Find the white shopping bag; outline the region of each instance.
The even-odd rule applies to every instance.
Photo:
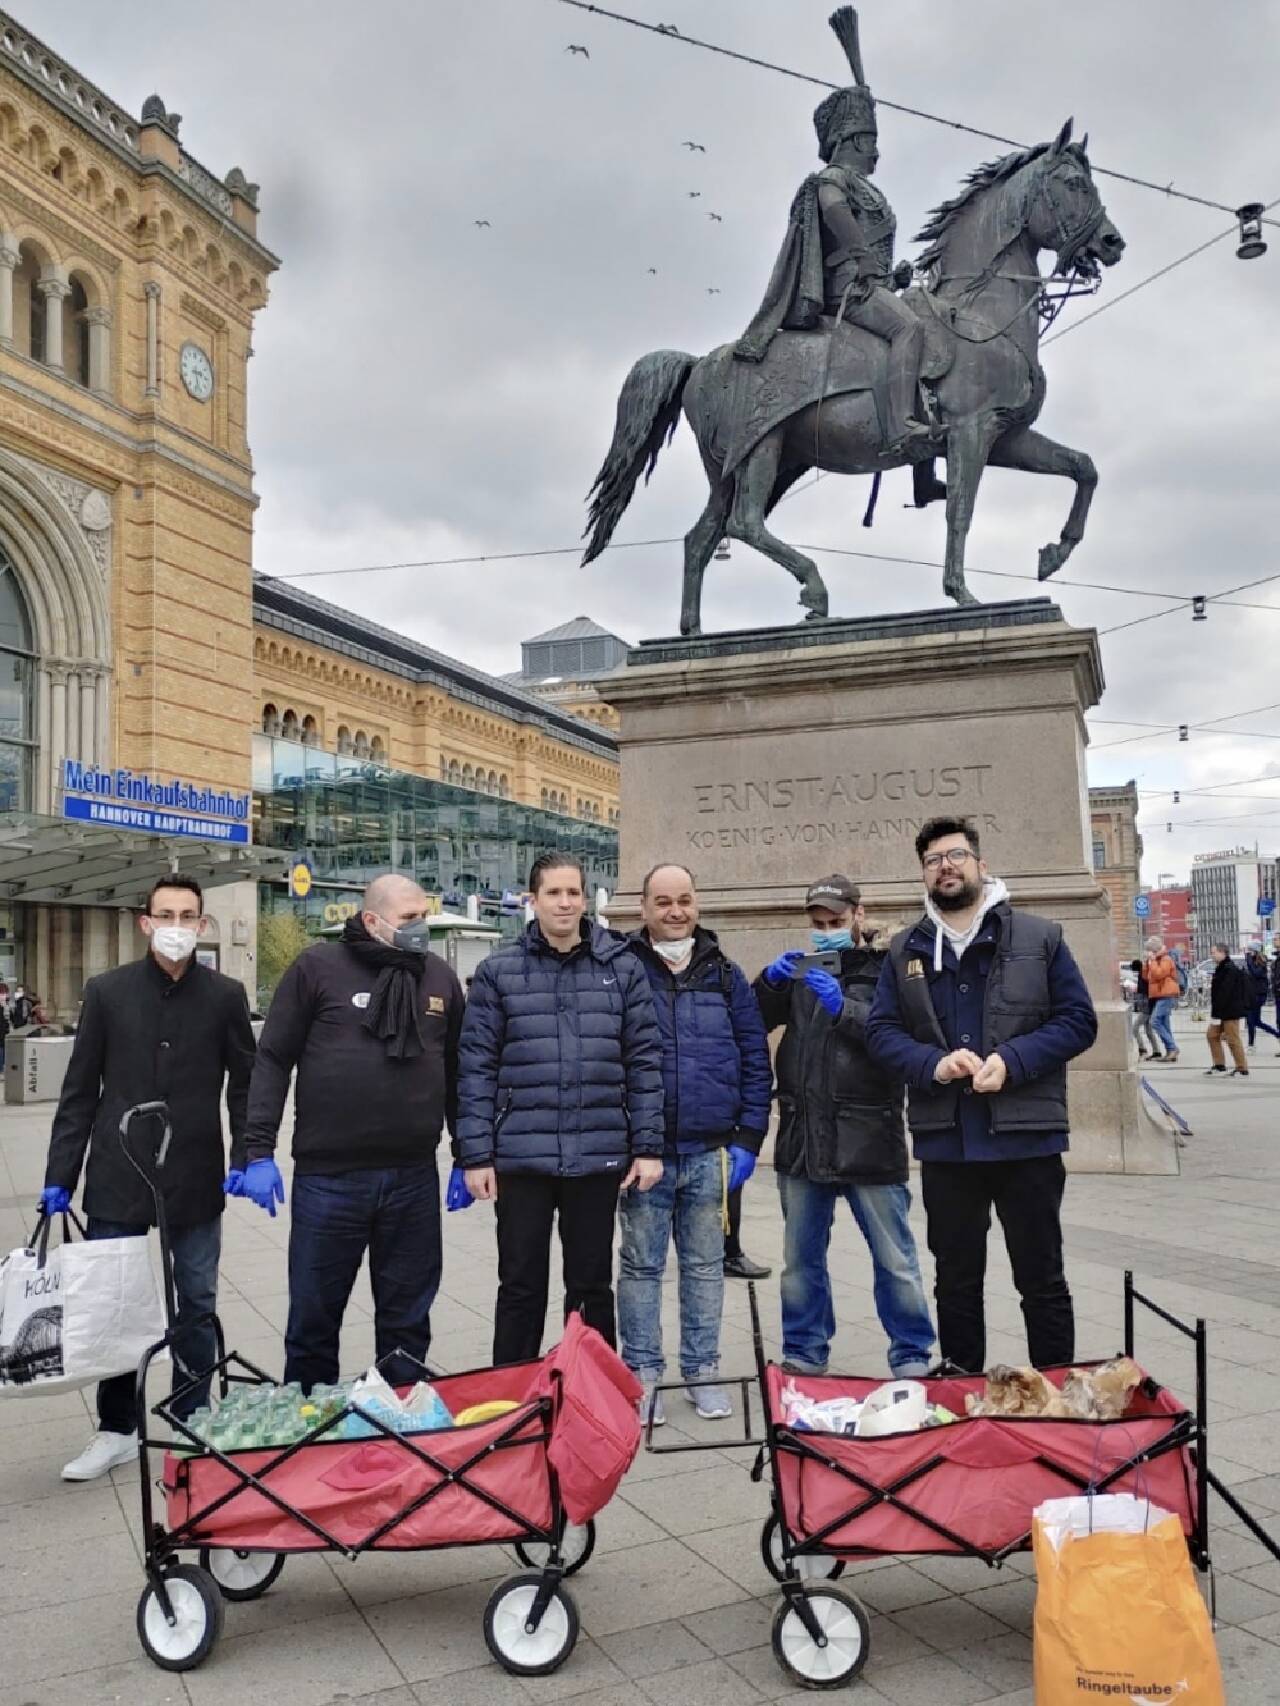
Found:
[[[166,1334],[165,1314],[146,1237],[67,1241],[50,1248],[48,1220],[43,1222],[31,1246],[13,1251],[0,1265],[0,1398],[75,1389],[114,1375],[134,1372],[146,1350]]]

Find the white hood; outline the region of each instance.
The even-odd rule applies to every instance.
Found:
[[[934,962],[935,973],[941,972],[943,963],[943,942],[949,942],[958,961],[977,934],[989,910],[1009,898],[1007,887],[1002,879],[988,876],[984,879],[982,901],[971,922],[962,931],[948,921],[948,915],[938,910],[931,896],[926,893],[925,913],[935,927]]]

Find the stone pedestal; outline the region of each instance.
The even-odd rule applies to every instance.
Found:
[[[921,881],[912,840],[923,820],[940,813],[961,813],[977,823],[988,868],[1005,879],[1016,903],[1061,921],[1099,1009],[1099,1040],[1071,1072],[1072,1162],[1081,1171],[1176,1172],[1176,1148],[1141,1107],[1107,904],[1092,871],[1083,718],[1104,690],[1095,631],[1071,628],[1047,598],[952,611],[934,611],[643,643],[600,690],[621,712],[621,874],[610,922],[631,925],[644,872],[660,861],[684,862],[696,873],[705,919],[750,974],[803,936],[802,894],[812,880],[839,870],[860,884],[871,922],[888,931],[920,915]]]

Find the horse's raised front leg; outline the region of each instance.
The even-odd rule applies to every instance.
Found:
[[[978,488],[992,446],[999,432],[999,425],[991,415],[971,417],[948,426],[946,446],[947,480],[946,518],[947,522],[947,541],[943,591],[960,605],[974,605],[980,601],[968,590],[964,572],[965,549]]]
[[[730,535],[753,547],[780,564],[801,583],[800,601],[811,618],[825,618],[828,613],[828,595],[825,585],[813,561],[779,539],[765,526],[765,515],[772,496],[780,465],[783,445],[783,429],[778,428],[762,439],[738,470],[735,493],[728,529]]]
[[[1088,455],[1057,442],[1029,427],[1006,435],[993,448],[989,459],[992,465],[1070,478],[1075,482],[1075,498],[1058,542],[1043,546],[1039,555],[1038,577],[1042,582],[1060,569],[1083,536],[1087,517],[1097,483],[1096,466]]]

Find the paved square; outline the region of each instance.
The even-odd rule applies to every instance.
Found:
[[[224,1638],[202,1669],[179,1677],[157,1671],[141,1654],[133,1624],[141,1577],[136,1472],[122,1469],[93,1486],[64,1486],[57,1474],[92,1426],[85,1395],[0,1403],[0,1706],[184,1702],[205,1706],[362,1700],[369,1706],[484,1706],[573,1699],[583,1706],[739,1706],[751,1700],[799,1701],[768,1647],[777,1594],[758,1557],[764,1491],[749,1479],[749,1451],[641,1458],[601,1520],[598,1553],[573,1585],[584,1630],[575,1654],[554,1677],[520,1682],[490,1663],[480,1628],[486,1598],[512,1565],[499,1549],[367,1558],[352,1564],[322,1556],[293,1559],[262,1601],[228,1605]],[[1210,1320],[1212,1457],[1219,1474],[1280,1533],[1280,1256],[1275,1198],[1280,1187],[1280,1062],[1260,1047],[1250,1084],[1201,1078],[1198,1044],[1188,1036],[1182,1066],[1161,1073],[1160,1089],[1192,1122],[1180,1179],[1072,1178],[1064,1211],[1081,1357],[1111,1355],[1121,1344],[1121,1275],[1126,1264],[1175,1313]],[[847,1579],[872,1612],[873,1654],[853,1697],[869,1706],[1031,1706],[1031,1562],[1020,1557],[998,1573],[966,1559],[891,1560],[853,1567]],[[1273,1706],[1280,1697],[1280,1566],[1220,1508],[1212,1536],[1218,1573],[1219,1643],[1230,1706]],[[238,1201],[227,1214],[222,1300],[229,1343],[274,1372],[281,1368],[287,1224]],[[490,1211],[447,1216],[445,1286],[436,1312],[433,1360],[450,1370],[487,1361],[496,1268]],[[848,1216],[838,1220],[832,1248],[840,1328],[834,1364],[872,1374],[884,1368],[883,1339],[870,1306],[870,1263]],[[0,1246],[21,1243],[41,1181],[50,1109],[0,1109]],[[775,1352],[781,1224],[771,1172],[765,1168],[746,1192],[744,1244],[775,1273],[760,1291]],[[989,1357],[1024,1361],[1019,1312],[998,1238],[992,1237]],[[1191,1398],[1191,1354],[1159,1322],[1140,1327],[1138,1354],[1164,1384]],[[343,1372],[358,1372],[372,1357],[371,1299],[362,1274],[343,1335]],[[729,1287],[723,1363],[727,1374],[750,1372],[746,1287]],[[678,1397],[671,1400],[667,1436],[715,1437]],[[677,1341],[672,1278],[664,1312],[669,1357]]]

